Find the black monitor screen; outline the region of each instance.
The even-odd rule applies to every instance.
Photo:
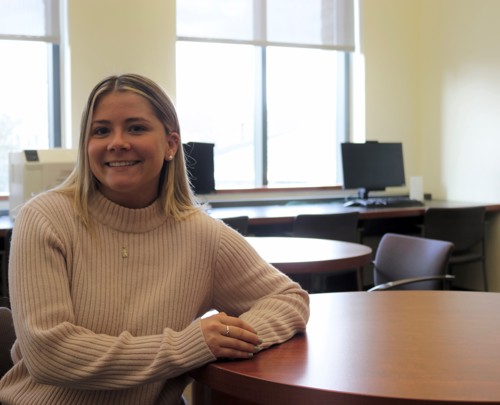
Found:
[[[402,147],[402,143],[389,143],[368,142],[364,143],[345,143],[341,144],[344,188],[349,189],[359,189],[363,194],[365,199],[369,191],[374,190],[385,190],[386,187],[397,186],[405,186],[405,181],[404,168]]]

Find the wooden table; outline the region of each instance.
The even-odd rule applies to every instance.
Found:
[[[358,268],[370,263],[372,255],[372,249],[365,245],[354,243],[332,240],[309,238],[287,237],[245,237],[264,259],[286,274],[314,274]]]
[[[292,223],[296,216],[300,214],[323,214],[340,213],[352,211],[358,211],[360,220],[382,220],[421,217],[425,214],[426,209],[430,207],[457,207],[481,205],[485,205],[487,213],[496,213],[500,212],[500,204],[486,204],[462,202],[432,200],[425,202],[425,206],[417,207],[395,208],[373,208],[351,207],[344,207],[342,202],[314,203],[304,203],[284,205],[261,205],[226,207],[215,207],[210,209],[208,213],[217,218],[221,218],[239,216],[243,215],[248,216],[250,225],[258,225],[287,224]]]
[[[308,275],[312,277],[309,289],[313,292],[325,292],[325,283],[324,276],[335,272],[354,269],[356,273],[357,290],[363,290],[363,267],[371,262],[372,251],[370,247],[360,244],[341,241],[311,238],[287,237],[246,237],[250,243],[264,259],[289,276],[300,275]]]
[[[319,294],[311,294],[311,315],[306,334],[297,336],[287,342],[259,353],[252,360],[212,363],[190,373],[196,380],[193,393],[194,404],[201,404],[210,391],[213,404],[300,404],[387,405],[413,403],[438,404],[450,403],[471,404],[500,403],[500,322],[499,318],[500,294],[494,293],[447,291],[386,291]]]

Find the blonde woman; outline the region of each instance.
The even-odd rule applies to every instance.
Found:
[[[188,183],[178,120],[173,104],[157,84],[142,76],[130,74],[103,79],[91,92],[82,120],[78,159],[74,171],[60,187],[37,196],[27,203],[17,216],[13,234],[10,267],[10,294],[17,340],[12,351],[14,366],[0,382],[0,403],[5,404],[107,404],[182,404],[182,392],[189,382],[188,371],[220,358],[251,360],[255,354],[271,345],[280,343],[305,330],[309,314],[308,295],[302,288],[262,259],[237,232],[206,214],[196,203]],[[213,308],[219,312],[209,317],[199,318]]]

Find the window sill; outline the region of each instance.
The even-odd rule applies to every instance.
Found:
[[[213,193],[200,195],[196,196],[200,202],[207,203],[214,207],[219,207],[249,205],[256,205],[285,204],[294,201],[307,202],[312,201],[321,202],[344,198],[352,194],[352,190],[345,190],[340,186],[326,186],[322,187],[304,187],[296,188],[282,187],[284,188],[269,187],[246,189],[217,190]]]

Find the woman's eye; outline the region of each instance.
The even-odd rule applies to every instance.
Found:
[[[93,129],[92,134],[96,136],[103,136],[109,133],[109,132],[108,128],[104,127],[97,127]]]
[[[134,125],[130,127],[129,128],[129,132],[135,134],[137,134],[142,133],[146,131],[146,128],[144,126],[140,125]]]

